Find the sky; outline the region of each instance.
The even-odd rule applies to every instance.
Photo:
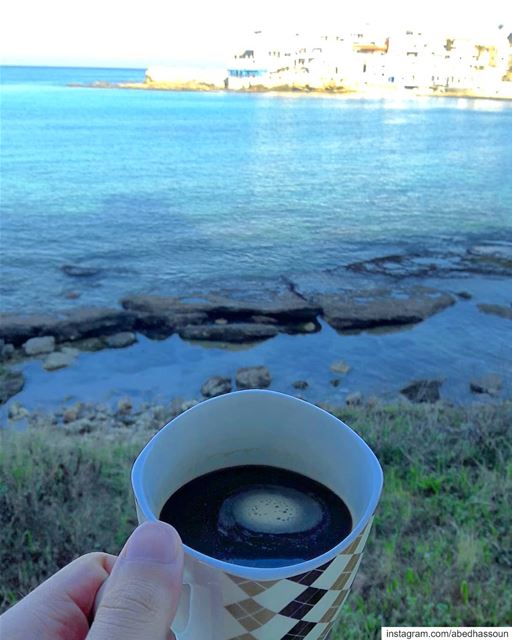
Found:
[[[438,30],[443,26],[463,31],[488,30],[502,23],[509,34],[512,29],[512,2],[508,0],[396,0],[355,0],[351,2],[278,0],[4,0],[0,6],[0,62],[5,64],[135,67],[162,66],[225,66],[234,52],[245,49],[251,32],[258,29],[311,30],[343,30],[343,26],[368,22],[389,28],[398,23]]]

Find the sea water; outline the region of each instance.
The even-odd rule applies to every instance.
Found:
[[[0,292],[3,310],[49,310],[75,304],[66,299],[67,290],[78,289],[83,304],[111,305],[128,292],[164,293],[203,292],[233,281],[273,280],[282,276],[314,273],[366,257],[419,246],[439,247],[489,238],[512,238],[512,104],[498,101],[439,99],[407,99],[383,100],[327,96],[170,92],[86,88],[68,85],[98,81],[143,81],[143,70],[78,69],[3,67],[2,72],[2,235],[2,275]],[[66,263],[102,269],[97,279],[77,281],[61,271]]]
[[[1,258],[0,303],[2,311],[49,311],[80,305],[114,305],[128,293],[195,294],[226,288],[256,290],[288,277],[313,289],[342,287],[347,274],[342,269],[334,286],[329,279],[337,267],[370,257],[430,249],[442,253],[485,241],[509,243],[512,239],[512,104],[504,101],[423,98],[370,99],[327,95],[164,92],[88,87],[93,82],[143,81],[143,70],[3,67],[1,71]],[[425,282],[454,293],[463,290],[474,295],[417,326],[392,334],[339,335],[324,323],[321,333],[308,336],[280,336],[243,352],[199,348],[174,336],[162,343],[143,338],[131,349],[82,354],[71,368],[48,374],[37,361],[24,366],[28,382],[17,398],[29,406],[59,403],[65,395],[95,401],[113,389],[141,398],[197,395],[202,381],[214,373],[233,375],[238,366],[267,363],[273,375],[272,388],[293,393],[292,380],[305,379],[310,383],[304,397],[341,399],[348,390],[393,394],[412,377],[444,378],[442,396],[470,401],[469,377],[496,371],[504,380],[503,394],[512,392],[510,321],[478,311],[479,301],[508,305],[512,299],[511,279],[454,276],[441,282]],[[344,358],[353,368],[337,388],[331,386],[330,362]],[[65,274],[63,265],[76,265],[99,270],[95,276],[79,278]]]

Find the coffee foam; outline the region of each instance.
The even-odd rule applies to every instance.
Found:
[[[233,523],[251,532],[258,533],[281,534],[290,534],[303,532],[313,529],[322,522],[324,515],[321,504],[311,496],[295,489],[270,485],[262,485],[255,488],[249,488],[227,498],[222,505],[219,515],[219,524],[228,526]]]

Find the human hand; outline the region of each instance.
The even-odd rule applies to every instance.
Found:
[[[104,553],[90,553],[75,560],[39,586],[0,617],[0,637],[10,640],[168,640],[173,637],[170,627],[178,606],[181,588],[183,567],[183,547],[177,532],[168,524],[161,522],[146,522],[138,527],[130,537],[118,557]]]

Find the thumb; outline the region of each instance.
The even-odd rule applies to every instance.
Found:
[[[175,616],[179,601],[181,589],[183,568],[183,548],[179,536],[173,527],[164,522],[144,522],[135,530],[126,543],[117,560],[110,576],[104,584],[103,592],[98,594],[99,604],[87,640],[166,640],[169,636],[171,623]]]

